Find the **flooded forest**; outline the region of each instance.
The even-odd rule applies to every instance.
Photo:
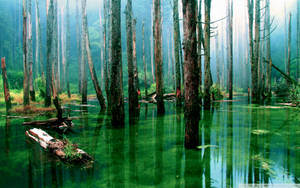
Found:
[[[253,187],[278,187],[282,188],[299,187],[300,180],[300,0],[0,0],[0,175],[0,187],[192,187],[242,188]]]

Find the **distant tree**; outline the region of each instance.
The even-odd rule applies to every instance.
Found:
[[[90,48],[89,36],[87,24],[86,5],[86,0],[82,0],[82,14],[83,20],[82,18],[83,26],[83,31],[84,29],[83,35],[85,39],[85,46],[88,62],[90,73],[91,78],[93,83],[97,98],[102,110],[106,109],[106,106],[104,96],[103,96],[101,88],[100,88],[97,76],[93,62]]]
[[[27,16],[27,4],[26,0],[23,0],[23,64],[24,72],[23,89],[23,103],[24,107],[30,105],[29,92],[29,71],[27,53]],[[50,100],[51,102],[51,97]]]
[[[134,69],[133,67],[134,73],[134,85],[135,91],[137,98],[137,105],[138,103],[138,91],[140,91],[139,85],[138,68],[137,57],[136,40],[136,19],[133,19],[132,29],[133,39],[133,65]]]
[[[81,67],[82,69],[81,52],[81,43],[82,39],[81,39],[80,22],[79,10],[79,6],[78,4],[79,0],[76,0],[76,36],[77,52],[78,69],[78,88],[79,94],[82,94],[82,72]]]
[[[200,106],[198,101],[199,77],[199,70],[197,56],[198,56],[197,51],[197,42],[196,29],[197,23],[195,5],[196,1],[192,0],[182,0],[183,11],[184,33],[184,55],[185,87],[185,110],[184,114],[185,118],[185,148],[194,148],[199,145],[199,116]]]
[[[162,37],[161,32],[162,34],[161,17],[161,0],[154,0],[154,47],[155,65],[156,85],[156,92],[157,108],[157,112],[158,114],[162,114],[165,112],[163,96],[163,69],[162,50]]]
[[[182,105],[181,96],[181,79],[180,60],[180,42],[181,44],[180,37],[180,30],[179,23],[178,4],[178,0],[173,0],[173,15],[174,33],[174,49],[175,53],[174,54],[175,58],[175,62],[176,82],[176,104],[177,106],[181,106]]]
[[[69,74],[70,58],[70,15],[69,10],[70,12],[69,4],[69,0],[67,0],[66,9],[67,24],[66,25],[66,76],[67,88],[67,92],[69,99],[71,96],[70,87]]]
[[[143,44],[143,56],[144,72],[144,82],[145,92],[145,96],[149,95],[148,94],[147,85],[147,67],[145,55],[145,35],[144,20],[142,24],[142,28]]]
[[[211,98],[210,89],[212,85],[212,79],[210,65],[210,33],[211,35],[210,28],[210,18],[211,4],[211,0],[205,0],[205,15],[204,38],[205,38],[204,45],[204,53],[205,57],[204,62],[204,86],[204,107],[205,109],[209,109],[211,104]]]
[[[44,79],[44,70],[42,54],[42,48],[41,31],[40,21],[39,4],[39,0],[35,0],[36,6],[36,61],[35,59],[36,66],[36,76],[39,75]]]
[[[28,20],[27,24],[28,24],[27,28],[28,33],[27,38],[27,51],[28,55],[27,56],[28,60],[27,61],[29,64],[29,78],[30,96],[32,101],[35,101],[35,93],[34,86],[33,81],[34,83],[33,74],[33,50],[32,33],[33,28],[32,25],[32,1],[30,0],[28,0],[27,15]]]
[[[111,121],[113,126],[124,126],[125,115],[124,110],[123,84],[123,82],[122,77],[123,79],[122,70],[122,65],[121,42],[121,17],[120,19],[121,11],[121,1],[119,0],[112,0],[111,4],[112,4],[111,12],[112,18],[112,26],[111,24],[112,31],[112,35],[111,33],[112,39],[111,53],[112,55],[111,60],[112,64],[111,71],[111,82],[110,86],[111,98],[110,97],[111,103],[111,109],[112,117]]]
[[[81,14],[81,31],[82,29],[81,38],[81,69],[80,67],[81,73],[81,80],[82,78],[81,85],[81,90],[82,100],[82,104],[86,104],[87,102],[87,65],[86,61],[87,57],[86,52],[86,39],[85,35],[86,29],[85,31],[83,20],[84,22],[84,16],[85,15]],[[83,13],[83,3],[81,6]]]
[[[288,52],[287,63],[286,72],[288,76],[290,76],[290,72],[291,56],[291,23],[292,15],[290,12],[289,16],[289,20],[288,31]],[[289,83],[291,82],[287,81],[288,84],[291,84]]]

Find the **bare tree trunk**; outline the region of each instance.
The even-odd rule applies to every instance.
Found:
[[[111,50],[109,49],[110,45],[109,37],[110,35],[110,29],[107,28],[110,28],[111,24],[110,24],[111,22],[109,14],[110,14],[110,5],[108,2],[108,0],[104,0],[104,20],[105,18],[104,25],[104,37],[103,35],[104,39],[104,61],[105,61],[104,66],[105,87],[105,88],[108,104],[109,109],[111,105],[110,95],[111,97],[110,90],[110,73],[109,68],[110,70],[110,64],[111,58],[110,56]]]
[[[39,75],[43,78],[44,78],[44,71],[42,57],[42,47],[41,42],[42,44],[41,35],[40,19],[39,12],[39,1],[37,0],[35,0],[36,6],[36,68],[36,75],[40,74]]]
[[[78,77],[78,88],[79,94],[82,94],[82,72],[81,67],[82,69],[81,52],[81,40],[80,21],[79,12],[79,8],[78,4],[79,0],[76,0],[76,36],[77,48],[77,52],[78,70],[79,68]]]
[[[198,58],[199,75],[199,84],[200,92],[202,92],[202,65],[201,44],[204,45],[203,38],[203,32],[201,20],[202,20],[202,16],[201,12],[202,8],[202,0],[200,0],[199,5],[198,7],[197,5],[198,12],[195,13],[199,16],[197,16],[197,48]]]
[[[136,19],[133,19],[132,29],[133,39],[133,65],[134,69],[133,67],[134,73],[134,86],[137,99],[136,98],[137,102],[136,102],[138,105],[138,97],[140,90],[139,84],[138,69],[137,57],[136,42]]]
[[[111,107],[112,117],[111,121],[113,126],[124,126],[125,115],[124,110],[123,86],[123,80],[122,82],[123,77],[122,72],[122,64],[121,41],[121,20],[120,16],[121,10],[121,1],[119,0],[112,0],[112,7],[111,11],[112,15],[112,43],[111,52],[112,56],[111,61],[112,61],[111,74],[111,83],[110,87],[111,95]]]
[[[59,7],[57,7],[57,39],[57,70],[56,74],[57,82],[57,92],[60,93],[62,88],[61,85],[61,74],[62,54],[62,44],[60,39],[63,33],[60,31],[62,31],[62,27],[61,23],[62,23],[61,17],[59,9]]]
[[[23,103],[24,107],[30,105],[29,94],[29,82],[28,78],[29,74],[27,52],[27,4],[26,0],[23,0],[23,66],[24,72],[23,89]],[[50,99],[51,101],[51,98]]]
[[[162,30],[161,21],[161,0],[154,0],[154,26],[155,24],[154,37],[155,41],[154,42],[155,46],[154,51],[155,61],[155,65],[156,85],[156,92],[157,108],[157,112],[158,114],[162,114],[165,112],[163,96],[163,69],[162,50],[162,39],[161,34]]]
[[[28,0],[28,8],[27,6],[28,15],[27,13],[28,19],[28,32],[27,45],[28,49],[27,54],[28,52],[27,58],[28,58],[27,62],[29,62],[29,78],[30,96],[32,101],[35,101],[35,95],[33,75],[33,50],[32,33],[32,15],[31,17],[32,10],[32,5],[31,0]]]
[[[11,108],[11,100],[9,88],[7,77],[6,67],[5,58],[2,58],[1,60],[2,76],[3,80],[4,94],[6,106],[6,111],[8,112]]]
[[[80,68],[82,73],[81,74],[81,90],[82,100],[82,104],[86,104],[87,102],[87,82],[86,59],[86,50],[85,39],[86,41],[85,34],[86,36],[85,32],[86,32],[84,28],[83,19],[84,21],[83,15],[83,13],[81,18],[82,23],[81,30],[82,30],[81,37],[81,68]]]
[[[199,73],[197,56],[197,42],[196,27],[197,23],[196,16],[195,5],[196,1],[192,0],[182,0],[183,9],[184,33],[184,39],[185,49],[184,58],[185,84],[184,82],[185,88],[185,110],[184,114],[185,118],[185,148],[194,148],[199,145],[199,109],[200,111],[198,100],[199,78]]]
[[[290,75],[290,71],[291,55],[291,21],[292,15],[290,12],[289,19],[288,34],[288,52],[287,67],[286,72],[289,77]],[[287,82],[287,84],[290,84],[290,82]]]
[[[259,61],[260,43],[260,4],[260,0],[256,0],[255,7],[255,36],[253,53],[252,72],[252,94],[253,100],[254,102],[258,102],[260,98],[260,89],[258,85],[258,71]]]
[[[52,45],[53,50],[53,54],[52,69],[52,82],[56,82],[51,84],[56,87],[56,91],[58,91],[58,59],[59,61],[58,54],[58,19],[58,5],[57,0],[54,0],[54,14],[53,31],[53,47]],[[54,93],[53,94],[54,96]]]
[[[154,47],[154,38],[153,38],[154,36],[154,0],[152,0],[153,2],[151,18],[151,29],[153,32],[151,32],[150,36],[150,40],[151,48],[150,46],[151,52],[151,70],[153,81],[154,84],[155,82],[154,67],[154,51],[153,53]]]
[[[211,0],[205,0],[205,24],[204,28],[205,36],[205,43],[204,47],[205,61],[204,67],[205,71],[204,86],[204,108],[206,109],[210,109],[211,102],[210,89],[212,85],[211,71],[210,68],[210,16],[211,4]]]
[[[66,74],[67,90],[68,95],[69,99],[71,97],[69,76],[69,72],[70,58],[70,17],[69,8],[70,10],[69,5],[69,0],[67,0],[66,10],[67,16],[66,14],[67,18],[66,39]]]
[[[217,83],[218,87],[221,87],[220,78],[220,65],[219,50],[219,38],[218,38],[219,36],[217,32],[215,39],[216,53],[216,69],[217,79]]]
[[[175,57],[176,83],[176,106],[180,106],[182,105],[181,96],[181,80],[180,61],[180,30],[179,23],[178,4],[178,0],[173,0],[173,15],[174,33],[174,46],[175,54],[174,52]]]
[[[142,24],[142,28],[143,44],[143,56],[144,72],[144,82],[145,92],[145,96],[148,96],[148,93],[147,86],[148,88],[147,83],[147,67],[145,55],[145,33],[144,24],[144,20]]]
[[[132,1],[130,0],[127,1],[126,12],[126,20],[127,40],[127,53],[128,73],[128,90],[129,106],[129,110],[130,112],[134,112],[138,105],[138,100],[137,89],[135,86],[134,58],[134,53],[133,44],[134,46],[133,37],[133,29],[134,25],[132,23]]]
[[[272,66],[271,53],[270,30],[270,0],[266,0],[266,15],[265,19],[266,35],[267,36],[266,43],[266,60],[268,63],[267,68],[267,72],[266,79],[267,79],[266,83],[266,87],[267,97],[269,97],[270,98],[272,94],[271,90],[272,76]]]
[[[228,69],[229,67],[228,74],[228,85],[229,99],[232,100],[233,96],[233,2],[230,0],[228,0],[228,32],[229,30],[228,37]]]
[[[61,46],[62,60],[62,64],[63,70],[62,77],[61,90],[63,91],[65,89],[66,79],[66,53],[65,40],[66,32],[65,34],[64,15],[64,6],[62,6],[61,9]]]
[[[94,88],[96,92],[96,95],[102,110],[106,109],[106,106],[104,97],[103,97],[101,88],[100,88],[98,80],[94,66],[91,55],[90,45],[89,38],[87,23],[86,6],[86,0],[82,0],[82,13],[83,21],[82,19],[84,32],[83,32],[85,40],[85,45],[88,61],[89,68],[92,81],[93,81]]]

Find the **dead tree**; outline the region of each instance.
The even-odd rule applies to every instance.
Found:
[[[2,58],[1,60],[2,76],[3,81],[4,93],[5,101],[6,105],[6,109],[8,112],[11,108],[11,100],[9,88],[7,77],[6,67],[5,58]]]
[[[147,85],[147,67],[145,55],[145,33],[144,24],[144,20],[142,24],[142,28],[143,44],[143,56],[144,72],[144,82],[145,92],[145,96],[149,95],[148,94]]]
[[[162,33],[161,18],[161,0],[154,0],[154,45],[155,66],[156,84],[157,104],[157,112],[158,114],[162,114],[165,112],[163,96],[163,69],[162,50],[162,38],[161,31]]]
[[[177,106],[181,106],[182,105],[181,96],[181,79],[180,60],[180,32],[179,21],[178,4],[178,0],[173,0],[173,15],[174,33],[174,48],[175,54],[174,52],[175,57],[175,61],[176,83],[176,104]]]
[[[82,0],[82,15],[83,21],[82,19],[83,25],[83,30],[84,28],[83,36],[85,39],[85,46],[88,62],[90,73],[91,78],[95,89],[97,98],[102,110],[106,109],[105,99],[104,99],[101,88],[100,88],[97,76],[92,59],[91,54],[89,38],[87,23],[86,6],[86,0]]]
[[[134,69],[134,65],[133,52],[134,54],[133,47],[133,27],[134,27],[132,23],[132,1],[130,0],[127,1],[126,12],[126,21],[127,41],[127,53],[128,73],[128,90],[129,106],[129,110],[130,112],[134,112],[138,105],[138,96],[136,91],[135,82]]]
[[[228,84],[229,100],[232,100],[233,96],[233,4],[232,0],[228,0],[228,14],[227,12],[228,16]]]
[[[211,104],[211,98],[210,89],[212,85],[212,81],[210,65],[210,28],[210,18],[211,4],[211,0],[205,0],[205,14],[204,37],[205,38],[204,45],[204,53],[205,57],[204,62],[204,78],[204,107],[205,109],[209,109]]]
[[[199,77],[199,73],[197,56],[197,47],[196,26],[197,24],[195,6],[195,0],[182,0],[183,10],[184,34],[184,58],[185,84],[184,82],[185,88],[185,110],[184,114],[185,118],[185,148],[194,148],[199,145],[199,109],[200,111],[198,100]]]
[[[111,98],[110,96],[111,104],[111,109],[112,117],[111,122],[113,126],[124,126],[125,115],[124,110],[123,84],[122,76],[122,64],[121,41],[121,20],[120,16],[121,8],[121,1],[119,0],[112,0],[112,6],[111,10],[112,20],[111,27],[112,31],[112,35],[111,54],[112,54],[111,61],[112,62],[111,69],[111,79],[110,90]]]
[[[30,105],[29,92],[29,73],[27,53],[27,4],[26,0],[23,0],[23,66],[24,72],[23,89],[23,103],[24,107]]]

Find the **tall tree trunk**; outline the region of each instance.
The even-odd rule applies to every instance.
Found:
[[[178,4],[178,0],[173,0],[173,15],[174,33],[174,48],[175,54],[174,52],[175,57],[176,83],[176,106],[180,106],[182,105],[181,96],[181,80],[180,61],[180,30],[179,23]]]
[[[150,35],[150,43],[151,47],[150,45],[151,53],[151,71],[152,75],[153,83],[155,83],[154,66],[154,51],[153,53],[154,49],[154,29],[155,31],[154,26],[154,0],[152,0],[153,4],[152,6],[151,17],[151,29],[152,31]]]
[[[205,0],[205,24],[204,28],[205,36],[204,46],[205,62],[204,66],[205,72],[204,71],[205,76],[204,81],[204,108],[206,109],[210,109],[211,102],[210,89],[212,85],[211,71],[210,68],[210,16],[211,4],[211,0]]]
[[[30,96],[32,101],[35,101],[35,95],[33,75],[33,50],[32,33],[32,15],[31,17],[32,10],[32,1],[30,0],[28,0],[28,5],[27,9],[28,13],[27,12],[28,20],[28,26],[27,45],[28,49],[27,54],[28,52],[27,58],[28,58],[27,62],[29,63],[29,78]]]
[[[266,92],[268,97],[270,98],[272,94],[271,92],[272,74],[272,67],[271,54],[271,50],[270,31],[270,0],[266,0],[266,13],[265,18],[266,36],[267,36],[266,43],[266,60],[268,63],[267,67],[267,71],[266,80],[267,78],[266,85]]]
[[[134,54],[133,47],[133,27],[134,27],[132,23],[132,1],[130,0],[127,1],[126,12],[126,20],[127,40],[127,53],[128,73],[128,90],[129,106],[129,110],[130,112],[134,112],[138,105],[138,98],[135,85],[134,65],[133,52]]]
[[[147,85],[147,67],[145,55],[145,32],[144,25],[144,21],[143,21],[142,25],[142,29],[143,45],[143,56],[144,72],[144,82],[145,92],[145,96],[149,95],[148,94]]]
[[[201,44],[204,45],[203,38],[203,32],[202,25],[201,20],[202,22],[202,16],[201,12],[202,8],[202,0],[200,0],[199,5],[198,7],[197,5],[198,10],[199,11],[195,13],[199,16],[197,16],[197,50],[198,58],[199,75],[199,84],[200,92],[202,92],[202,65]]]
[[[110,16],[110,12],[111,8],[110,5],[109,0],[104,0],[104,19],[105,17],[104,26],[104,43],[105,55],[104,59],[105,59],[104,67],[105,73],[104,71],[105,79],[105,87],[108,104],[109,109],[111,105],[111,101],[110,96],[111,96],[110,89],[110,67],[111,55],[111,51],[109,47],[111,47],[110,34],[111,20],[109,14]]]
[[[64,15],[65,15],[64,12],[64,6],[62,6],[61,9],[61,47],[62,59],[62,63],[63,71],[62,75],[61,90],[63,91],[65,89],[66,79],[66,56],[65,58],[66,54],[65,40],[66,32],[65,34]]]
[[[101,88],[100,88],[98,80],[94,66],[91,55],[90,45],[89,38],[87,23],[86,6],[86,0],[82,0],[82,11],[83,21],[82,19],[84,31],[85,45],[88,62],[91,78],[93,82],[94,88],[95,89],[97,98],[102,110],[106,109],[106,106],[104,97],[103,97]]]
[[[27,4],[26,0],[23,0],[23,66],[24,72],[23,89],[23,103],[24,107],[30,105],[29,92],[29,73],[27,53],[27,16]],[[50,99],[51,101],[51,98]]]
[[[51,84],[54,84],[51,86],[55,86],[56,91],[58,91],[58,59],[59,61],[58,54],[58,19],[58,5],[57,0],[54,0],[54,14],[53,31],[53,46],[52,44],[53,52],[52,70],[52,82],[56,82]],[[53,95],[54,97],[54,92]],[[52,88],[53,90],[53,87]]]
[[[68,95],[69,99],[71,97],[69,76],[69,72],[70,58],[70,17],[69,8],[70,10],[69,5],[69,0],[67,0],[66,11],[67,17],[66,34],[66,74],[67,90]]]
[[[185,110],[184,114],[185,118],[185,148],[194,148],[199,145],[199,110],[200,110],[198,101],[199,77],[199,73],[197,55],[198,57],[197,50],[197,46],[196,27],[197,23],[196,16],[195,5],[196,1],[192,0],[182,0],[183,9],[184,33],[184,41],[185,47],[184,60],[185,84],[184,82],[185,88]]]
[[[122,64],[121,41],[121,20],[120,16],[121,10],[121,1],[119,0],[112,0],[112,6],[111,10],[112,16],[112,41],[111,52],[112,56],[111,60],[112,64],[111,71],[111,82],[110,86],[111,98],[111,107],[112,117],[111,121],[113,126],[124,126],[124,122],[125,116],[124,109],[123,86]]]
[[[42,57],[42,47],[41,42],[42,44],[41,35],[40,19],[39,12],[39,1],[37,0],[35,0],[36,6],[36,61],[35,59],[36,65],[36,76],[39,75],[43,78],[42,79],[44,78],[44,71]]]
[[[1,64],[2,72],[3,84],[4,90],[4,94],[6,106],[7,113],[11,108],[11,100],[9,88],[7,77],[6,67],[5,58],[1,58]]]
[[[291,55],[291,21],[292,15],[290,12],[289,19],[288,34],[288,54],[287,65],[286,72],[289,77],[290,75],[290,71]],[[289,84],[290,84],[290,82],[286,82]]]
[[[87,74],[86,57],[87,59],[86,50],[86,39],[85,35],[86,30],[84,28],[84,16],[85,15],[81,14],[81,23],[82,21],[81,28],[81,63],[81,69],[80,67],[81,73],[81,90],[82,100],[82,104],[86,104],[87,102]],[[83,11],[83,4],[81,4],[81,7]]]
[[[255,37],[253,51],[252,58],[253,58],[251,66],[252,84],[252,94],[253,102],[258,102],[259,98],[260,98],[259,91],[260,88],[258,86],[258,69],[259,61],[258,63],[259,58],[259,54],[260,50],[259,51],[260,43],[260,4],[260,0],[256,0],[255,7]],[[251,6],[253,7],[253,5]],[[253,8],[252,9],[253,12]]]
[[[220,65],[219,50],[219,34],[217,33],[215,38],[216,54],[216,66],[217,82],[217,86],[220,87],[221,87],[221,85],[220,80],[221,82],[220,75]]]
[[[140,92],[139,82],[138,71],[137,55],[136,44],[136,19],[133,19],[132,29],[133,39],[133,64],[134,70],[133,68],[134,72],[134,84],[135,92],[137,97],[136,101],[137,99],[137,105],[138,103],[138,92]]]
[[[157,112],[158,114],[162,114],[165,112],[163,96],[163,69],[162,50],[162,38],[161,31],[162,33],[161,18],[161,0],[154,0],[154,23],[155,27],[154,32],[154,36],[155,42],[154,40],[155,48],[154,46],[155,65],[156,85],[156,92],[157,108]]]
[[[78,4],[79,0],[76,0],[76,34],[77,50],[78,71],[78,90],[79,94],[82,94],[82,73],[81,66],[82,68],[81,53],[81,36],[80,25],[79,8]]]
[[[228,85],[229,99],[232,100],[233,96],[233,4],[232,0],[228,0],[228,32],[229,30],[228,35]]]
[[[62,56],[62,44],[60,39],[63,33],[60,31],[62,31],[62,27],[61,23],[62,23],[61,17],[59,9],[59,7],[57,7],[57,38],[58,43],[57,48],[57,70],[56,74],[57,82],[57,92],[60,93],[62,88],[61,85],[61,72]]]

